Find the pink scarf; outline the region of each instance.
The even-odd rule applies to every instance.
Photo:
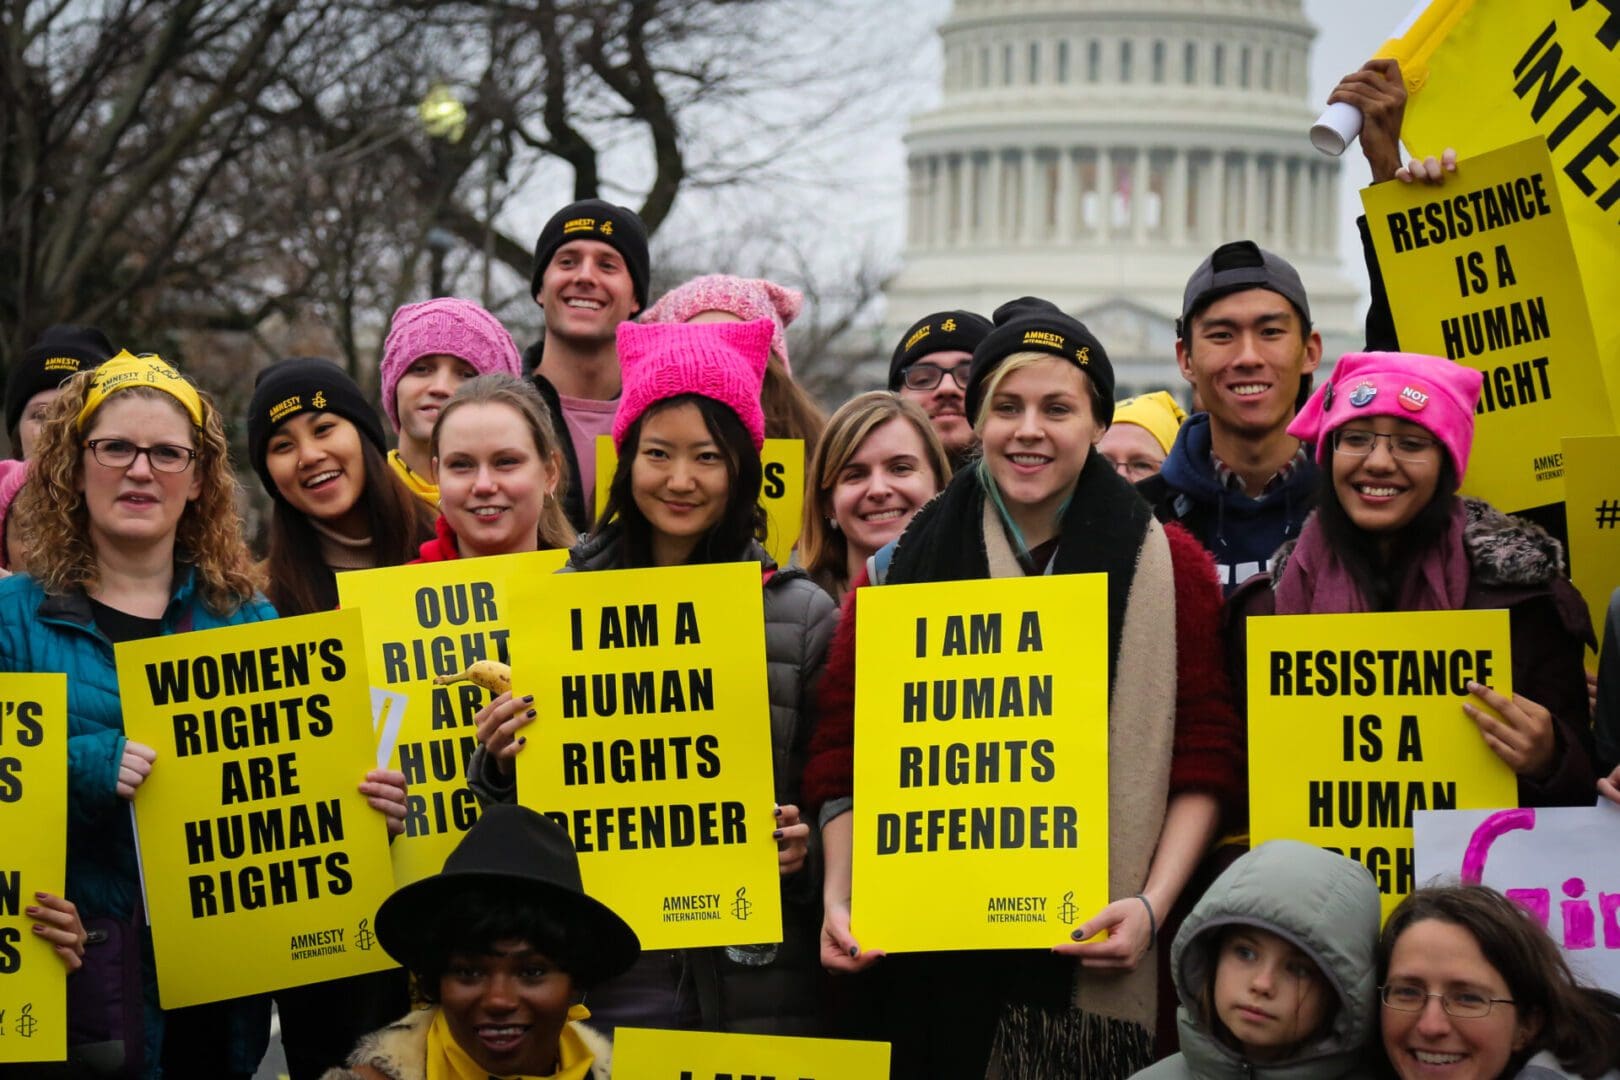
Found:
[[[1349,572],[1328,543],[1316,515],[1309,519],[1275,589],[1275,610],[1277,614],[1319,614],[1367,612],[1367,602]],[[1399,611],[1456,610],[1464,607],[1472,569],[1463,542],[1467,511],[1458,499],[1443,534],[1408,569],[1401,586],[1396,607]]]

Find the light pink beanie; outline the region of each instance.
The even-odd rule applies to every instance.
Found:
[[[617,325],[617,348],[622,374],[622,392],[612,426],[613,441],[621,451],[627,429],[656,402],[687,394],[705,396],[733,410],[748,432],[757,451],[764,446],[765,422],[760,396],[772,333],[772,323],[767,318],[748,322],[700,324],[672,323],[642,324],[626,321]]]
[[[11,507],[16,497],[23,486],[29,472],[28,462],[7,459],[0,461],[0,568],[9,569],[4,546],[4,540]]]
[[[649,308],[640,321],[647,323],[683,323],[706,311],[727,311],[745,321],[768,318],[773,324],[770,347],[791,375],[791,367],[785,342],[785,327],[793,322],[802,309],[803,297],[799,291],[766,280],[716,274],[697,277],[668,292]]]
[[[445,354],[462,359],[482,374],[505,373],[521,377],[521,358],[510,334],[494,316],[473,301],[457,298],[439,298],[401,306],[394,313],[381,364],[381,397],[387,417],[396,433],[400,428],[396,398],[397,384],[413,362],[425,356]]]

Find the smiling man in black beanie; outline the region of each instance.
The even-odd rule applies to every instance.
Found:
[[[106,335],[97,327],[57,325],[46,330],[7,374],[5,397],[5,422],[14,455],[25,460],[31,458],[39,437],[39,428],[46,408],[59,393],[61,383],[78,372],[95,368],[111,357],[115,351]]]
[[[570,522],[582,532],[594,523],[595,437],[610,432],[620,388],[620,371],[616,347],[616,326],[646,308],[651,264],[646,229],[634,211],[596,199],[577,201],[554,214],[541,231],[536,246],[530,292],[545,314],[544,339],[526,351],[524,360],[563,437],[560,443],[571,474],[563,505]]]
[[[968,372],[973,352],[991,331],[991,322],[972,312],[959,310],[938,312],[922,317],[904,332],[891,357],[888,388],[922,408],[952,461],[957,469],[970,457],[976,443],[971,417],[964,408]]]

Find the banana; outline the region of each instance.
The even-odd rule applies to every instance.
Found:
[[[451,684],[460,681],[469,681],[498,695],[511,691],[511,669],[507,664],[491,660],[481,660],[472,664],[465,670],[457,674],[436,676],[432,681],[437,685]]]

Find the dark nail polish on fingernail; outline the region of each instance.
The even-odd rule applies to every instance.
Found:
[[[526,737],[519,737],[516,741],[518,745],[526,745]]]
[[[774,809],[773,813],[775,817],[780,817],[782,812],[779,806]]]
[[[527,718],[532,719],[536,718],[537,714],[537,710],[530,708],[526,714]]]
[[[524,704],[532,704],[534,701],[534,695],[526,695],[522,700]]]
[[[783,835],[782,830],[774,830],[772,836],[773,834],[773,839],[781,839]]]
[[[1073,931],[1071,935],[1072,939],[1076,941],[1080,941],[1084,940],[1084,935],[1082,930],[1078,929]]]
[[[853,958],[857,958],[859,955],[859,951],[858,947],[851,947],[849,951],[849,955]]]

